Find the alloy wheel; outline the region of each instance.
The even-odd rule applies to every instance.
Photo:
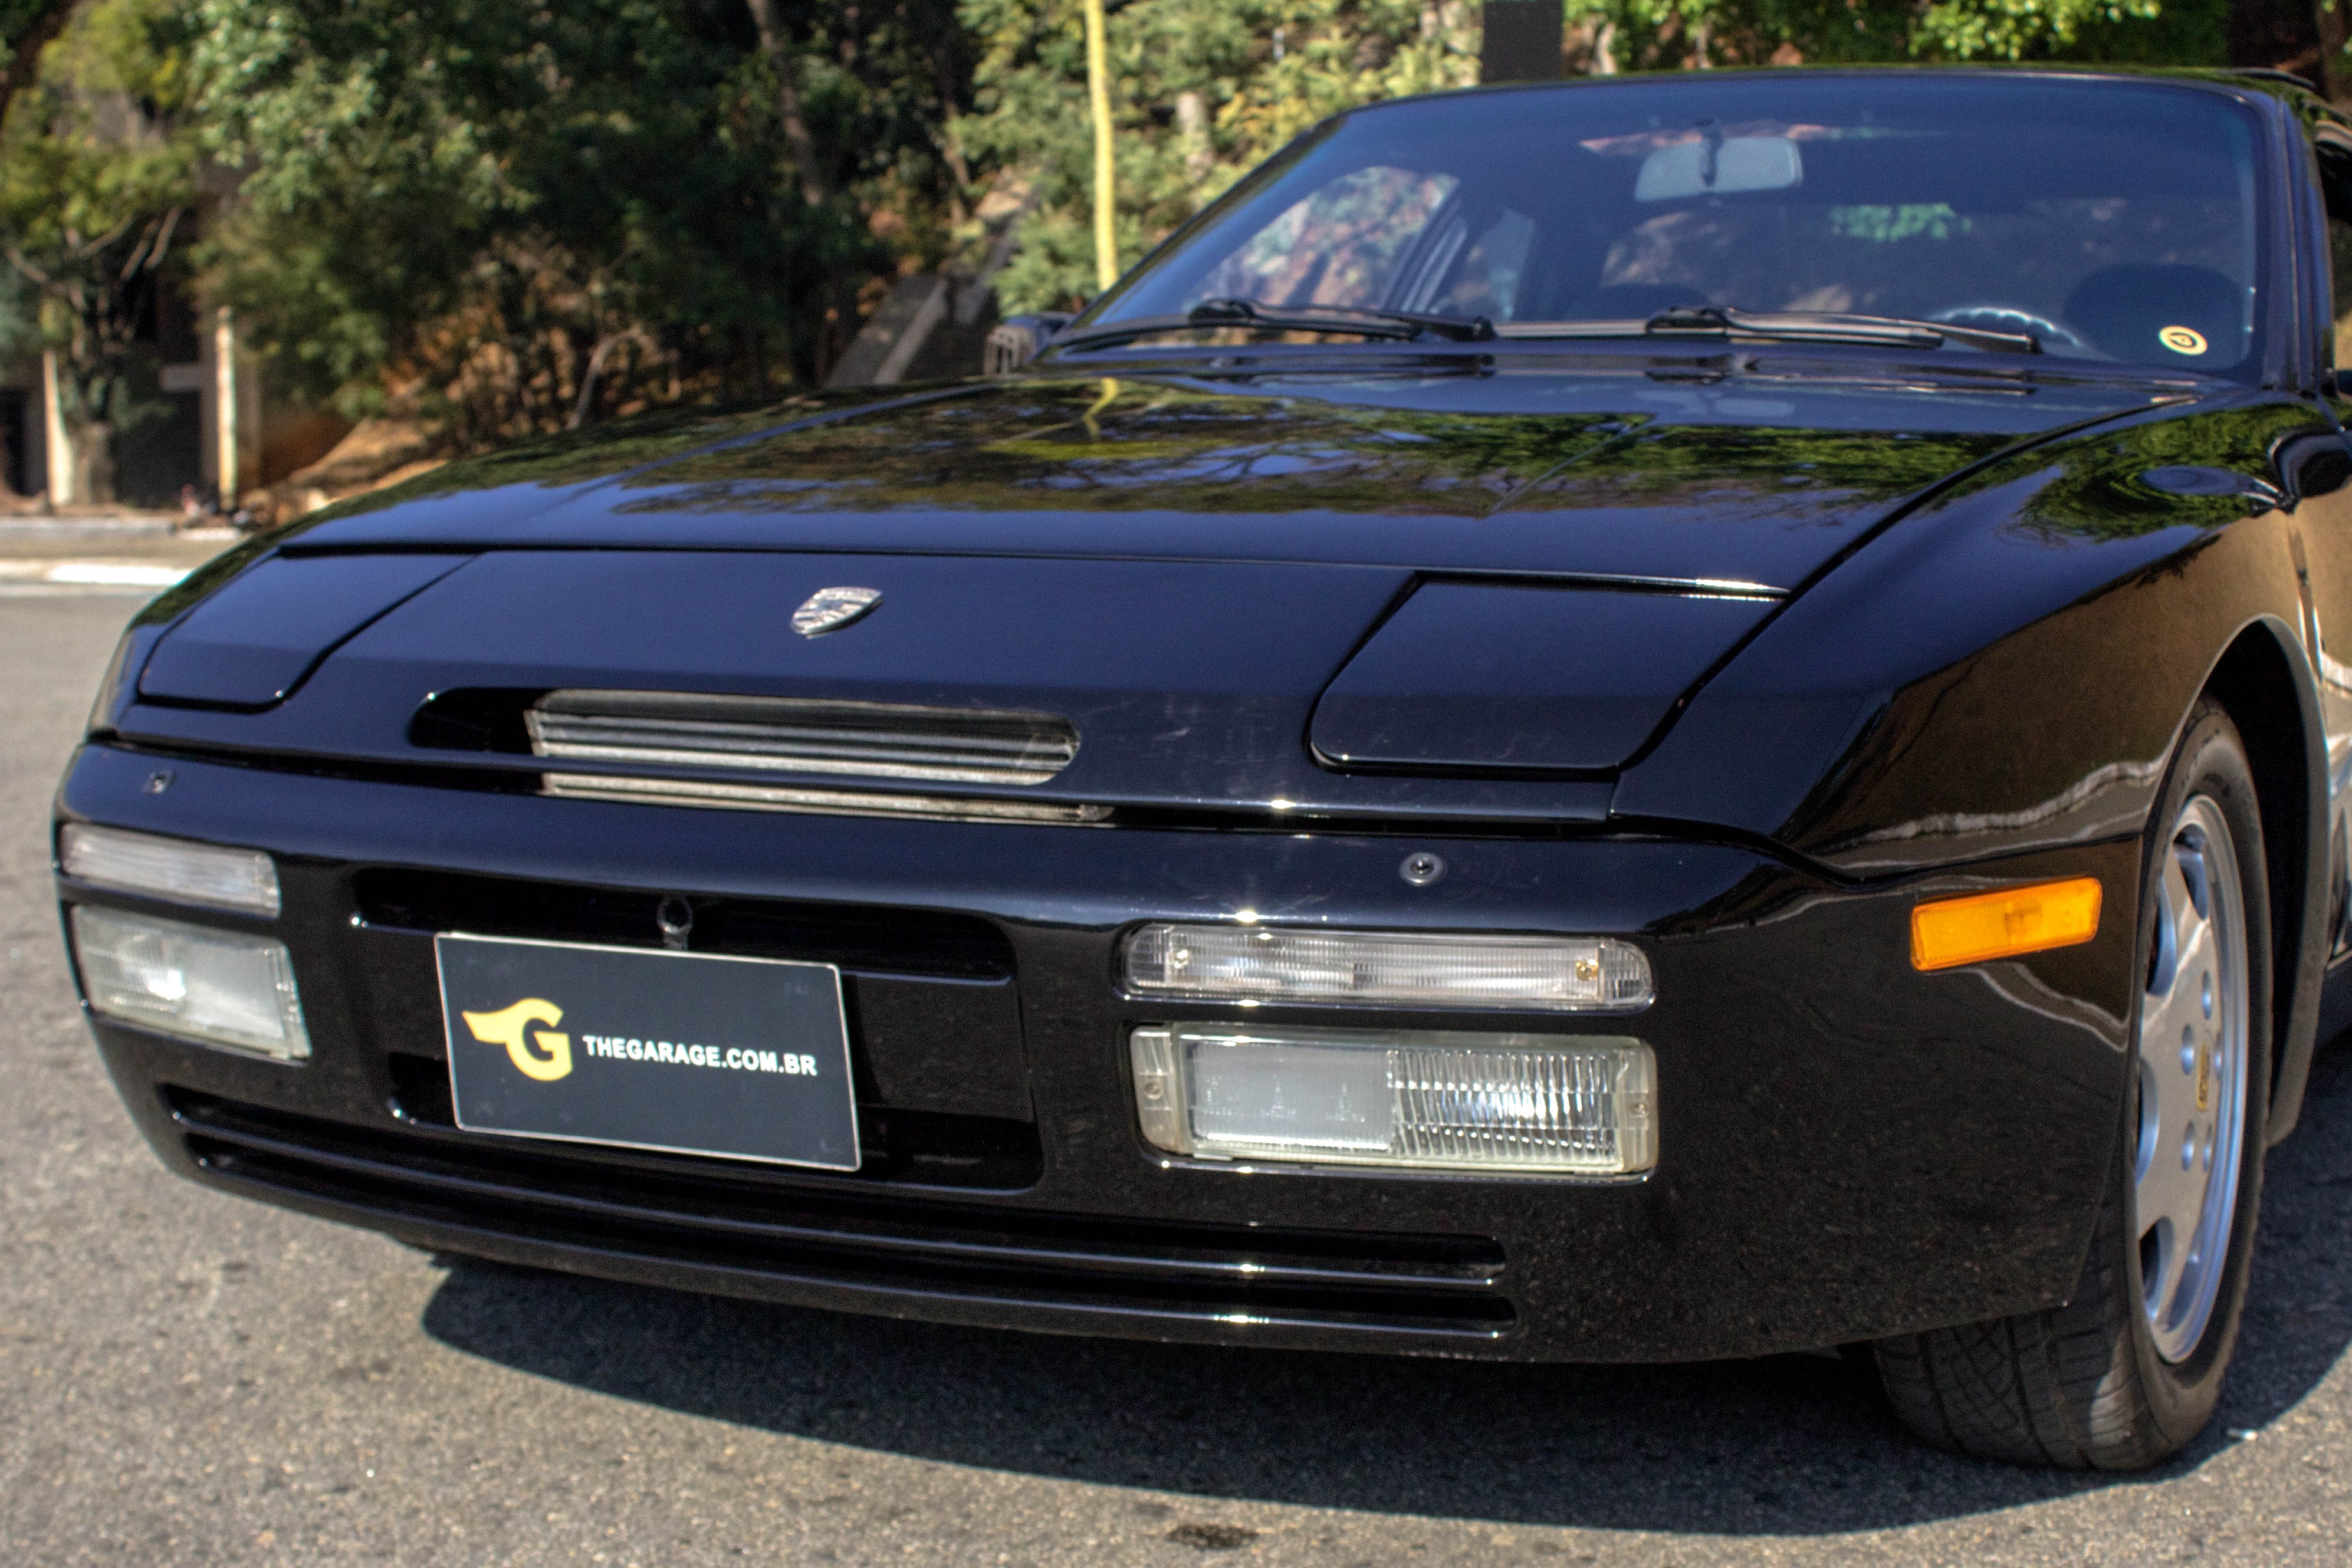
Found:
[[[2149,966],[2138,1030],[2139,1116],[2134,1164],[2134,1211],[2145,1308],[2156,1350],[2168,1363],[2180,1364],[2194,1354],[2211,1322],[2229,1254],[2240,1176],[2248,1063],[2248,961],[2244,892],[2227,818],[2210,797],[2198,794],[2184,803],[2155,866],[2159,879]]]

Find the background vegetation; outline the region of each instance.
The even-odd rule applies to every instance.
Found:
[[[277,392],[354,416],[386,411],[430,422],[455,452],[653,405],[724,401],[818,382],[899,274],[981,265],[984,214],[1011,214],[1018,245],[996,284],[1005,310],[1077,306],[1095,286],[1080,3],[1075,0],[0,0],[0,349],[55,348],[88,495],[103,495],[110,439],[147,416],[127,367],[161,291],[232,308]],[[1109,0],[1120,261],[1129,262],[1306,124],[1358,102],[1475,81],[1480,27],[1476,0]],[[2343,9],[2328,0],[1566,0],[1568,68],[1598,72],[1803,62],[2051,59],[2284,64],[2326,76],[2344,56]]]

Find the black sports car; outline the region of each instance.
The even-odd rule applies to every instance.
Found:
[[[1358,110],[1318,126],[1201,214],[1012,376],[633,423],[455,465],[255,539],[153,603],[129,629],[58,798],[58,888],[94,1034],[136,1121],[171,1167],[211,1185],[461,1253],[821,1306],[1060,1332],[1515,1359],[1678,1360],[1843,1345],[1873,1353],[1897,1411],[1932,1441],[2021,1462],[2141,1467],[2183,1446],[2210,1416],[2243,1308],[2265,1151],[2292,1129],[2346,935],[2346,784],[2352,762],[2352,464],[2335,372],[2330,234],[2352,208],[2352,131],[2288,78],[1921,71],[1710,73],[1457,93]]]

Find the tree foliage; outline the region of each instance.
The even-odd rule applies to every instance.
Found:
[[[74,0],[0,0],[0,118],[4,118],[9,102],[33,81],[44,48],[62,32],[74,7]]]
[[[1770,63],[2005,62],[2074,59],[2212,66],[2227,58],[2228,0],[1565,0],[1573,48],[1588,69],[1606,71]]]
[[[1298,131],[1329,114],[1370,100],[1469,84],[1476,79],[1476,6],[1466,0],[1134,0],[1109,12],[1108,35],[1117,165],[1119,259],[1123,267]],[[1076,0],[963,0],[961,14],[979,51],[974,75],[977,112],[961,125],[961,141],[978,161],[1024,171],[1034,183],[1035,207],[1021,221],[1017,256],[998,284],[1007,309],[1071,308],[1094,292],[1090,133],[1085,102],[1084,38]]]
[[[740,392],[817,373],[854,328],[858,281],[894,269],[886,233],[919,229],[918,214],[957,196],[929,129],[944,108],[919,3],[860,22],[840,8],[765,6],[792,34],[766,51],[744,0],[568,0],[562,6],[419,0],[204,0],[195,63],[210,152],[247,178],[206,253],[225,296],[255,319],[265,347],[319,391],[338,388],[361,405],[385,393],[366,373],[384,367],[471,440],[564,425],[593,410],[696,392]],[[788,96],[804,130],[798,147],[786,130]]]
[[[39,67],[0,130],[0,246],[32,308],[37,340],[59,351],[61,409],[76,437],[75,493],[101,502],[112,498],[112,440],[155,411],[155,400],[138,397],[131,373],[137,337],[156,307],[156,295],[194,200],[196,148],[190,117],[183,18],[165,0],[94,0],[40,56]]]
[[[1479,6],[1458,0],[1129,0],[1108,14],[1120,262],[1128,265],[1250,167],[1323,116],[1373,99],[1471,84],[1476,78]],[[2226,57],[2227,0],[1563,0],[1574,62],[1591,71],[1667,69],[1707,65],[2085,58],[2212,64]],[[962,0],[961,16],[977,46],[976,112],[961,132],[976,160],[1031,171],[1037,183],[1035,207],[1022,222],[1020,252],[999,287],[1010,309],[1073,308],[1093,292],[1090,171],[1082,33],[1076,0]]]
[[[9,257],[0,306],[68,367],[69,412],[98,443],[141,417],[124,367],[131,331],[172,268],[200,300],[232,305],[275,390],[363,413],[389,406],[437,418],[461,450],[654,406],[763,397],[818,382],[898,273],[981,260],[981,200],[1025,202],[998,298],[1005,310],[1076,306],[1096,286],[1083,25],[1078,0],[0,0],[0,235]],[[1119,263],[1129,266],[1255,164],[1317,120],[1362,101],[1471,84],[1477,73],[1478,0],[1112,0],[1108,16]],[[2096,58],[2211,64],[2226,57],[2226,0],[1564,0],[1571,68],[1625,70],[1747,63]]]

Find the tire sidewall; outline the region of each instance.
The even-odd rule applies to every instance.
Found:
[[[2123,1123],[2117,1141],[2115,1199],[2126,1222],[2116,1227],[2123,1256],[2114,1260],[2126,1285],[2129,1349],[2151,1413],[2170,1447],[2185,1444],[2207,1425],[2214,1410],[2241,1326],[2257,1228],[2272,1080],[2274,957],[2271,892],[2257,799],[2242,744],[2228,716],[2209,703],[2193,711],[2154,816],[2143,856],[2139,920],[2135,949],[2133,1019]],[[2161,883],[2159,870],[2184,804],[2200,794],[2213,800],[2230,826],[2243,895],[2247,959],[2247,1061],[2238,1191],[2226,1263],[2211,1321],[2194,1354],[2176,1365],[2158,1354],[2146,1311],[2132,1195],[2139,1076],[2137,1035]]]

